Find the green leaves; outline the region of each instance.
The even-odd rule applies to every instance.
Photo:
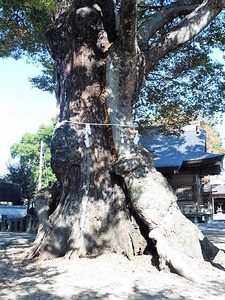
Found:
[[[54,7],[53,1],[50,0],[45,3],[41,0],[33,1],[23,1],[7,0],[9,1],[0,0],[0,35],[1,39],[0,56],[3,57],[11,56],[17,59],[24,55],[29,55],[34,56],[39,54],[37,53],[46,53],[45,38],[45,31],[50,26],[51,22],[49,11]]]
[[[43,160],[42,177],[42,188],[43,188],[54,183],[56,180],[51,168],[51,158],[50,147],[51,139],[54,127],[56,121],[54,118],[52,121],[52,125],[41,125],[38,130],[36,134],[27,133],[22,136],[20,143],[12,145],[11,150],[11,156],[17,162],[9,164],[8,169],[9,173],[6,177],[8,181],[14,182],[22,185],[26,191],[26,195],[30,197],[36,192],[38,184],[39,168],[40,154],[40,150],[41,140],[43,143],[44,147],[42,155]]]
[[[48,92],[52,93],[55,91],[55,87],[56,83],[55,76],[56,71],[55,70],[55,66],[51,58],[49,57],[42,57],[41,63],[43,68],[42,73],[42,75],[31,78],[28,80],[31,82],[32,86]]]
[[[224,23],[224,13],[222,13],[193,41],[192,41],[173,52],[163,59],[154,71],[148,74],[146,84],[135,106],[136,112],[136,120],[141,120],[142,123],[167,125],[169,131],[174,130],[186,124],[190,121],[200,116],[213,121],[214,116],[225,112],[225,78],[224,65],[222,61],[217,61],[216,57],[212,55],[215,48],[223,50],[225,45],[225,33],[221,34],[225,27],[220,28],[218,25]]]
[[[45,32],[52,25],[51,15],[54,10],[55,4],[55,0],[19,0],[0,0],[0,37],[1,41],[0,46],[0,57],[12,57],[19,60],[22,56],[26,56],[40,63],[43,67],[43,75],[31,79],[32,85],[45,91],[53,92],[55,87],[53,82],[54,70],[54,65],[48,53],[45,41]]]
[[[158,121],[156,122],[177,126],[177,123],[181,122],[180,126],[199,115],[212,118],[216,112],[223,113],[225,110],[225,80],[224,76],[223,65],[212,60],[210,55],[215,48],[225,51],[225,13],[221,12],[206,29],[193,40],[187,44],[172,52],[162,59],[160,63],[155,70],[151,74],[147,74],[147,80],[146,85],[141,94],[138,101],[135,105],[136,113],[136,119],[145,123]],[[54,64],[48,53],[45,42],[45,33],[47,29],[51,27],[52,23],[51,15],[54,15],[55,5],[55,0],[0,0],[0,57],[6,57],[11,56],[17,59],[24,55],[28,56],[32,59],[41,63],[43,67],[43,75],[30,79],[31,84],[36,87],[45,91],[53,92],[55,88],[55,71]],[[138,16],[140,22],[153,22],[152,16],[160,15],[163,9],[177,3],[178,7],[182,1],[140,0],[138,4],[139,11]],[[155,34],[151,38],[149,44],[157,43],[161,36],[173,29],[186,15],[182,9],[180,14],[168,17],[168,20],[164,18]],[[120,6],[120,1],[118,1],[118,10]],[[173,112],[171,115],[167,112]]]
[[[36,188],[36,185],[35,174],[31,165],[27,164],[23,164],[19,162],[18,163],[10,164],[8,165],[8,169],[9,173],[5,176],[4,180],[7,182],[11,183],[15,183],[19,184],[22,188],[23,197],[30,199],[34,196],[34,192]]]

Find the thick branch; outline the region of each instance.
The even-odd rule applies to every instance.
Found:
[[[168,33],[158,39],[158,41],[151,45],[147,49],[143,49],[146,55],[146,69],[147,73],[153,69],[154,69],[158,62],[170,52],[177,48],[179,46],[187,42],[192,39],[197,35],[220,13],[224,6],[224,1],[216,0],[205,0],[202,4],[197,7],[194,11],[185,18],[181,23]]]
[[[152,15],[146,20],[141,24],[138,30],[138,38],[139,44],[143,45],[141,46],[147,45],[150,38],[153,37],[156,32],[177,17],[188,14],[198,7],[198,6],[202,0],[195,1],[193,0],[188,1],[180,0],[176,1],[178,2],[172,3],[172,4],[162,8]]]

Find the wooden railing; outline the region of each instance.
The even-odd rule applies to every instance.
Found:
[[[28,215],[22,218],[11,218],[6,216],[2,216],[1,223],[1,231],[4,232],[27,232],[36,233],[38,228],[38,220],[36,216],[30,215]]]

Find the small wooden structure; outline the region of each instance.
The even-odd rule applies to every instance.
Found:
[[[146,133],[141,139],[143,146],[148,150],[154,153],[155,157],[154,162],[156,169],[162,173],[167,179],[177,196],[178,200],[178,204],[181,210],[187,217],[196,222],[202,221],[209,222],[213,214],[212,203],[212,199],[206,196],[203,190],[202,178],[207,175],[213,175],[221,173],[221,167],[224,156],[225,155],[219,154],[206,153],[206,133],[200,126],[200,122],[196,121],[182,128],[182,133],[178,136],[161,134],[157,128],[151,128],[147,129]]]
[[[0,231],[25,232],[33,232],[37,231],[38,222],[37,218],[34,214],[30,214],[27,205],[24,205],[22,198],[22,190],[20,185],[10,183],[0,182]]]
[[[22,190],[21,186],[17,184],[11,183],[0,182],[0,203],[6,204],[6,203],[14,205],[19,205],[23,204],[22,199]]]

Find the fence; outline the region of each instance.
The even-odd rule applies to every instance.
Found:
[[[37,217],[32,215],[28,215],[22,218],[13,218],[6,216],[2,215],[1,222],[1,231],[4,232],[27,232],[36,233],[38,228],[38,221]]]

